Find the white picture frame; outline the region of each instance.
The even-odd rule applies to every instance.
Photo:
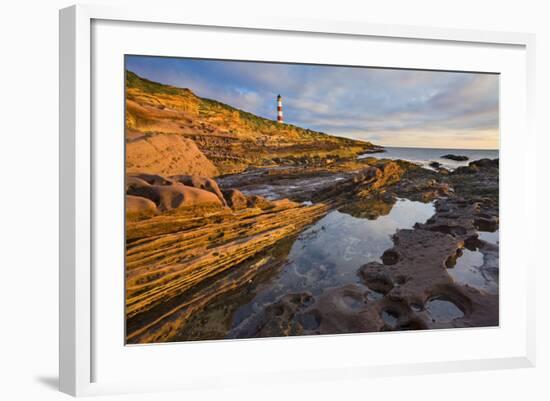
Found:
[[[163,391],[169,389],[201,389],[213,385],[235,384],[227,369],[211,372],[199,365],[183,379],[176,376],[166,378],[152,377],[148,380],[131,381],[113,374],[103,381],[95,360],[98,352],[106,352],[97,333],[102,316],[94,306],[94,293],[101,282],[95,274],[94,232],[97,232],[98,223],[95,203],[97,155],[107,151],[94,138],[94,111],[92,79],[98,67],[94,56],[104,41],[93,41],[94,25],[99,22],[138,24],[131,28],[136,33],[146,25],[161,27],[156,34],[163,36],[163,28],[186,27],[253,32],[281,33],[292,36],[304,34],[327,38],[332,36],[347,39],[376,38],[388,41],[413,41],[441,46],[476,47],[490,46],[513,49],[511,57],[518,61],[518,70],[525,73],[524,79],[515,79],[514,84],[523,95],[513,101],[520,105],[515,120],[506,124],[524,128],[520,141],[526,145],[523,149],[515,148],[517,139],[506,133],[503,137],[507,145],[502,154],[502,176],[524,181],[527,189],[535,186],[526,172],[535,163],[534,134],[531,124],[534,107],[534,35],[521,33],[492,32],[407,26],[379,25],[360,22],[308,20],[243,15],[239,20],[212,15],[186,15],[184,11],[149,8],[115,8],[107,6],[79,5],[60,10],[60,368],[60,390],[74,396],[141,391]],[[270,370],[259,367],[248,371],[248,378],[262,382],[290,382],[299,376],[299,380],[325,380],[331,378],[352,377],[356,379],[373,376],[535,366],[534,312],[534,260],[527,259],[534,253],[526,252],[521,267],[525,276],[519,282],[518,296],[522,298],[517,315],[521,321],[509,350],[473,354],[463,358],[423,361],[412,356],[404,363],[387,362],[363,363],[352,358],[334,360],[334,366],[301,366],[286,371],[282,365]],[[228,346],[219,341],[192,345],[201,347],[200,352],[227,352],[227,358],[237,355],[244,347],[248,353],[258,353],[262,348],[269,347],[276,353],[299,349],[313,354],[323,342],[328,349],[342,347],[342,336],[322,336],[316,339],[269,339],[242,341],[236,346]],[[510,208],[503,204],[501,221],[509,225],[508,238],[535,221],[536,211],[527,204],[527,190],[510,200],[521,210],[521,220],[512,218]],[[169,360],[175,352],[174,344],[140,347],[141,351],[131,351],[136,359],[145,353],[156,361]],[[505,333],[511,325],[488,332],[461,330],[443,334],[437,332],[423,333],[433,341],[442,336],[456,338],[487,335],[488,342],[498,329]],[[356,343],[389,336],[394,336],[394,341],[416,341],[412,336],[402,337],[384,334],[377,337],[358,335],[345,336],[345,341]],[[521,161],[514,172],[506,160],[507,155],[517,156]],[[192,361],[196,349],[189,346],[184,350]],[[501,255],[512,260],[515,256],[509,251]],[[117,32],[131,29],[126,25],[116,28]],[[525,250],[530,244],[524,241],[519,247]],[[120,34],[114,42],[124,41]],[[118,345],[124,349],[123,338]],[[433,69],[444,68],[434,64]],[[510,97],[506,91],[502,96]]]

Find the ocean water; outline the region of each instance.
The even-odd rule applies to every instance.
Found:
[[[447,149],[425,148],[385,147],[386,152],[378,153],[364,154],[357,157],[359,158],[374,157],[379,158],[383,158],[395,160],[396,159],[406,160],[424,166],[422,167],[431,168],[429,164],[434,161],[438,162],[445,168],[452,170],[460,166],[468,165],[469,162],[485,158],[495,159],[499,157],[499,150],[483,150],[461,149]],[[460,162],[442,158],[440,157],[447,154],[468,156],[469,160]]]

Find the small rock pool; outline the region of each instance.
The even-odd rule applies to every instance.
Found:
[[[375,261],[381,262],[381,256],[385,250],[393,246],[392,235],[399,229],[412,228],[416,222],[423,223],[436,212],[433,203],[422,203],[399,198],[387,214],[374,218],[355,217],[337,210],[332,211],[298,236],[292,245],[284,263],[278,273],[266,282],[259,283],[257,287],[248,289],[254,294],[250,301],[238,307],[233,315],[232,327],[228,337],[237,338],[251,336],[266,307],[287,294],[307,292],[314,296],[321,294],[325,289],[359,282],[357,271],[364,264]]]
[[[454,281],[460,284],[467,285],[491,294],[498,294],[499,288],[498,250],[499,242],[499,230],[492,232],[478,231],[478,238],[486,244],[478,248],[469,249],[465,248],[461,250],[461,254],[457,259],[455,265],[447,269],[447,271]]]

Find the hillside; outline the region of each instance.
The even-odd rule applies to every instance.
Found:
[[[191,90],[160,84],[140,77],[131,71],[126,71],[126,126],[127,168],[129,172],[138,172],[168,174],[200,174],[212,176],[241,172],[250,166],[263,166],[309,164],[327,164],[336,159],[354,158],[357,154],[379,148],[369,143],[337,137],[287,124],[281,124],[232,107],[217,101],[196,96]]]

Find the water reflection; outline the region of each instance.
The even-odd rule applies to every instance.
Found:
[[[489,269],[486,269],[485,256],[481,251],[475,250],[463,249],[462,254],[456,261],[456,265],[453,267],[447,270],[449,274],[455,282],[473,287],[486,292],[494,294],[498,293],[498,275],[495,275],[493,271]]]
[[[499,245],[499,230],[497,230],[493,232],[481,231],[478,232],[478,237],[479,239],[490,243],[495,245]]]
[[[374,261],[382,262],[380,258],[384,251],[394,245],[391,237],[398,229],[411,228],[418,222],[424,222],[435,213],[433,204],[399,199],[388,214],[373,220],[353,216],[336,210],[330,213],[300,235],[292,246],[283,269],[267,284],[263,283],[261,288],[252,289],[256,294],[253,300],[237,309],[233,319],[233,328],[228,337],[244,337],[253,333],[265,307],[286,294],[302,292],[306,291],[314,296],[321,293],[328,288],[358,282],[357,270],[364,264]]]
[[[426,310],[434,322],[441,323],[446,323],[450,322],[455,319],[462,317],[464,314],[454,303],[448,300],[441,298],[433,298],[427,302],[426,306]]]

